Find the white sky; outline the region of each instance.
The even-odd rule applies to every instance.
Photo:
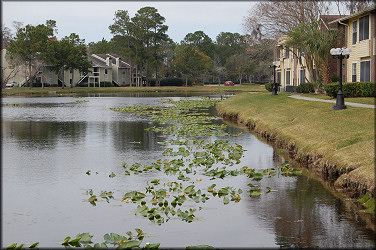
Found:
[[[107,27],[113,23],[114,13],[118,10],[128,10],[131,19],[140,8],[148,6],[155,7],[162,16],[166,19],[165,24],[169,27],[167,34],[176,42],[180,42],[184,38],[186,34],[201,30],[205,32],[214,42],[219,32],[228,32],[244,34],[243,29],[243,19],[251,8],[256,3],[251,1],[168,1],[76,1],[10,1],[2,0],[2,24],[9,28],[13,29],[12,21],[17,21],[32,25],[45,24],[45,21],[51,19],[56,21],[58,32],[57,37],[60,38],[75,33],[79,35],[81,39],[85,39],[86,43],[93,42],[97,42],[105,38],[108,42],[113,36]]]

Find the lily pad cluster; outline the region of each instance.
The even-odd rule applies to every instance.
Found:
[[[221,100],[206,98],[194,99],[184,98],[176,100],[166,98],[161,100],[162,106],[140,106],[142,105],[112,108],[111,109],[118,112],[131,112],[149,119],[153,126],[145,130],[156,133],[161,137],[170,137],[158,143],[166,147],[161,157],[153,162],[145,164],[137,163],[129,164],[125,162],[122,165],[124,173],[111,173],[111,177],[118,175],[137,175],[153,171],[162,172],[170,178],[175,177],[175,181],[155,179],[149,182],[145,190],[131,190],[124,195],[122,201],[126,203],[138,203],[135,213],[159,225],[173,219],[179,219],[189,223],[197,219],[195,213],[201,209],[194,208],[184,209],[183,203],[187,202],[194,203],[204,203],[209,199],[219,197],[225,206],[232,201],[236,203],[242,199],[243,190],[231,186],[217,188],[215,182],[206,188],[199,188],[197,183],[203,180],[194,176],[198,175],[210,177],[209,181],[246,174],[251,181],[259,181],[263,178],[275,175],[277,172],[274,168],[258,170],[244,166],[237,168],[245,151],[240,143],[231,144],[223,137],[230,136],[236,136],[240,135],[225,133],[226,125],[213,123],[213,119],[218,119],[208,114],[209,109]],[[263,193],[260,185],[249,183],[248,196],[257,197]],[[266,187],[265,194],[274,191],[270,187]],[[286,171],[293,173],[285,166]]]
[[[77,234],[73,239],[69,236],[65,238],[61,244],[67,248],[83,247],[86,248],[101,248],[99,249],[115,248],[113,247],[124,249],[139,248],[144,238],[144,232],[140,229],[136,228],[135,230],[138,234],[134,234],[130,231],[126,232],[125,236],[114,233],[106,234],[103,236],[104,242],[94,244],[92,241],[93,235],[86,233]],[[159,248],[159,243],[154,244],[146,243],[143,248],[149,249],[155,249]]]

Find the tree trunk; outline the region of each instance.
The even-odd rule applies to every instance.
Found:
[[[73,88],[74,78],[74,69],[72,69],[72,82],[70,87]]]
[[[33,87],[31,76],[32,78],[31,67],[31,58],[29,61],[29,88],[32,89],[32,85]]]
[[[64,75],[66,73],[64,72],[64,68],[62,68],[62,89],[64,89],[65,82],[64,77],[65,79]],[[94,81],[94,85],[95,87],[95,83]]]
[[[331,83],[330,71],[329,66],[327,60],[324,60],[321,66],[322,66],[322,67],[321,71],[322,69],[323,80],[323,84],[327,84]]]

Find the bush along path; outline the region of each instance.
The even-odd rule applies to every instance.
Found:
[[[154,171],[164,173],[166,178],[148,180],[144,190],[128,190],[122,194],[116,194],[112,191],[103,191],[96,193],[91,189],[86,190],[87,200],[93,206],[102,201],[113,202],[119,202],[125,206],[130,205],[137,205],[134,214],[158,225],[165,223],[172,219],[177,219],[189,223],[194,223],[198,218],[198,214],[208,199],[219,199],[223,205],[241,202],[242,196],[257,197],[275,191],[270,187],[261,187],[259,180],[278,174],[288,177],[300,175],[301,171],[284,164],[278,169],[271,168],[258,170],[240,165],[244,150],[241,144],[232,144],[225,138],[238,135],[225,132],[226,124],[215,124],[211,121],[219,117],[208,116],[208,109],[216,105],[220,100],[206,98],[196,99],[184,98],[176,102],[171,99],[162,99],[163,106],[140,106],[116,107],[111,109],[117,112],[132,112],[148,118],[153,126],[145,130],[156,133],[163,137],[167,135],[169,139],[159,143],[167,146],[160,158],[146,164],[136,163],[130,164],[123,162],[121,172],[109,173],[108,178],[115,178],[121,175],[142,175]],[[68,236],[60,243],[66,247],[105,248],[109,247],[128,248],[140,247],[147,248],[158,248],[160,243],[142,244],[145,234],[141,229],[136,228],[134,233],[130,231],[123,235],[112,233],[104,235],[104,242],[94,243],[90,240],[94,237],[87,232],[78,234],[74,237]],[[215,180],[234,177],[233,176],[244,175],[249,179],[248,190],[243,190],[235,186],[218,186]],[[212,246],[203,245],[189,246],[186,248],[212,248]],[[23,248],[23,244],[19,245],[12,243],[8,248]],[[88,170],[85,174],[89,176],[96,170]],[[189,203],[189,208],[185,210],[183,203]],[[202,178],[209,179],[202,184]],[[38,246],[36,242],[32,247]]]

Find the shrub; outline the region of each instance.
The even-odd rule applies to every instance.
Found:
[[[160,81],[160,86],[181,86],[185,84],[185,80],[184,82],[183,79],[179,78],[165,78]]]
[[[298,93],[314,93],[315,91],[314,84],[310,83],[302,83],[298,86],[296,86],[295,91]]]
[[[100,86],[103,87],[103,86],[106,87],[111,87],[115,86],[111,83],[113,82],[107,81],[102,81],[104,82],[100,82]]]
[[[271,91],[272,93],[273,83],[269,83],[271,82],[265,84],[266,91],[267,89],[270,93]]]
[[[375,82],[346,82],[348,83],[343,83],[342,88],[343,93],[345,98],[352,97],[376,97],[376,86]],[[339,88],[339,83],[333,83],[329,84],[323,86],[325,90],[327,95],[336,98]]]
[[[185,79],[183,82],[183,79],[179,78],[165,78],[160,80],[160,86],[181,86],[185,85]],[[154,78],[150,80],[150,86],[156,86],[156,79]]]
[[[273,83],[270,82],[265,84],[265,88],[270,92],[272,92],[273,87]],[[282,85],[280,83],[276,83],[276,86],[277,88]]]

